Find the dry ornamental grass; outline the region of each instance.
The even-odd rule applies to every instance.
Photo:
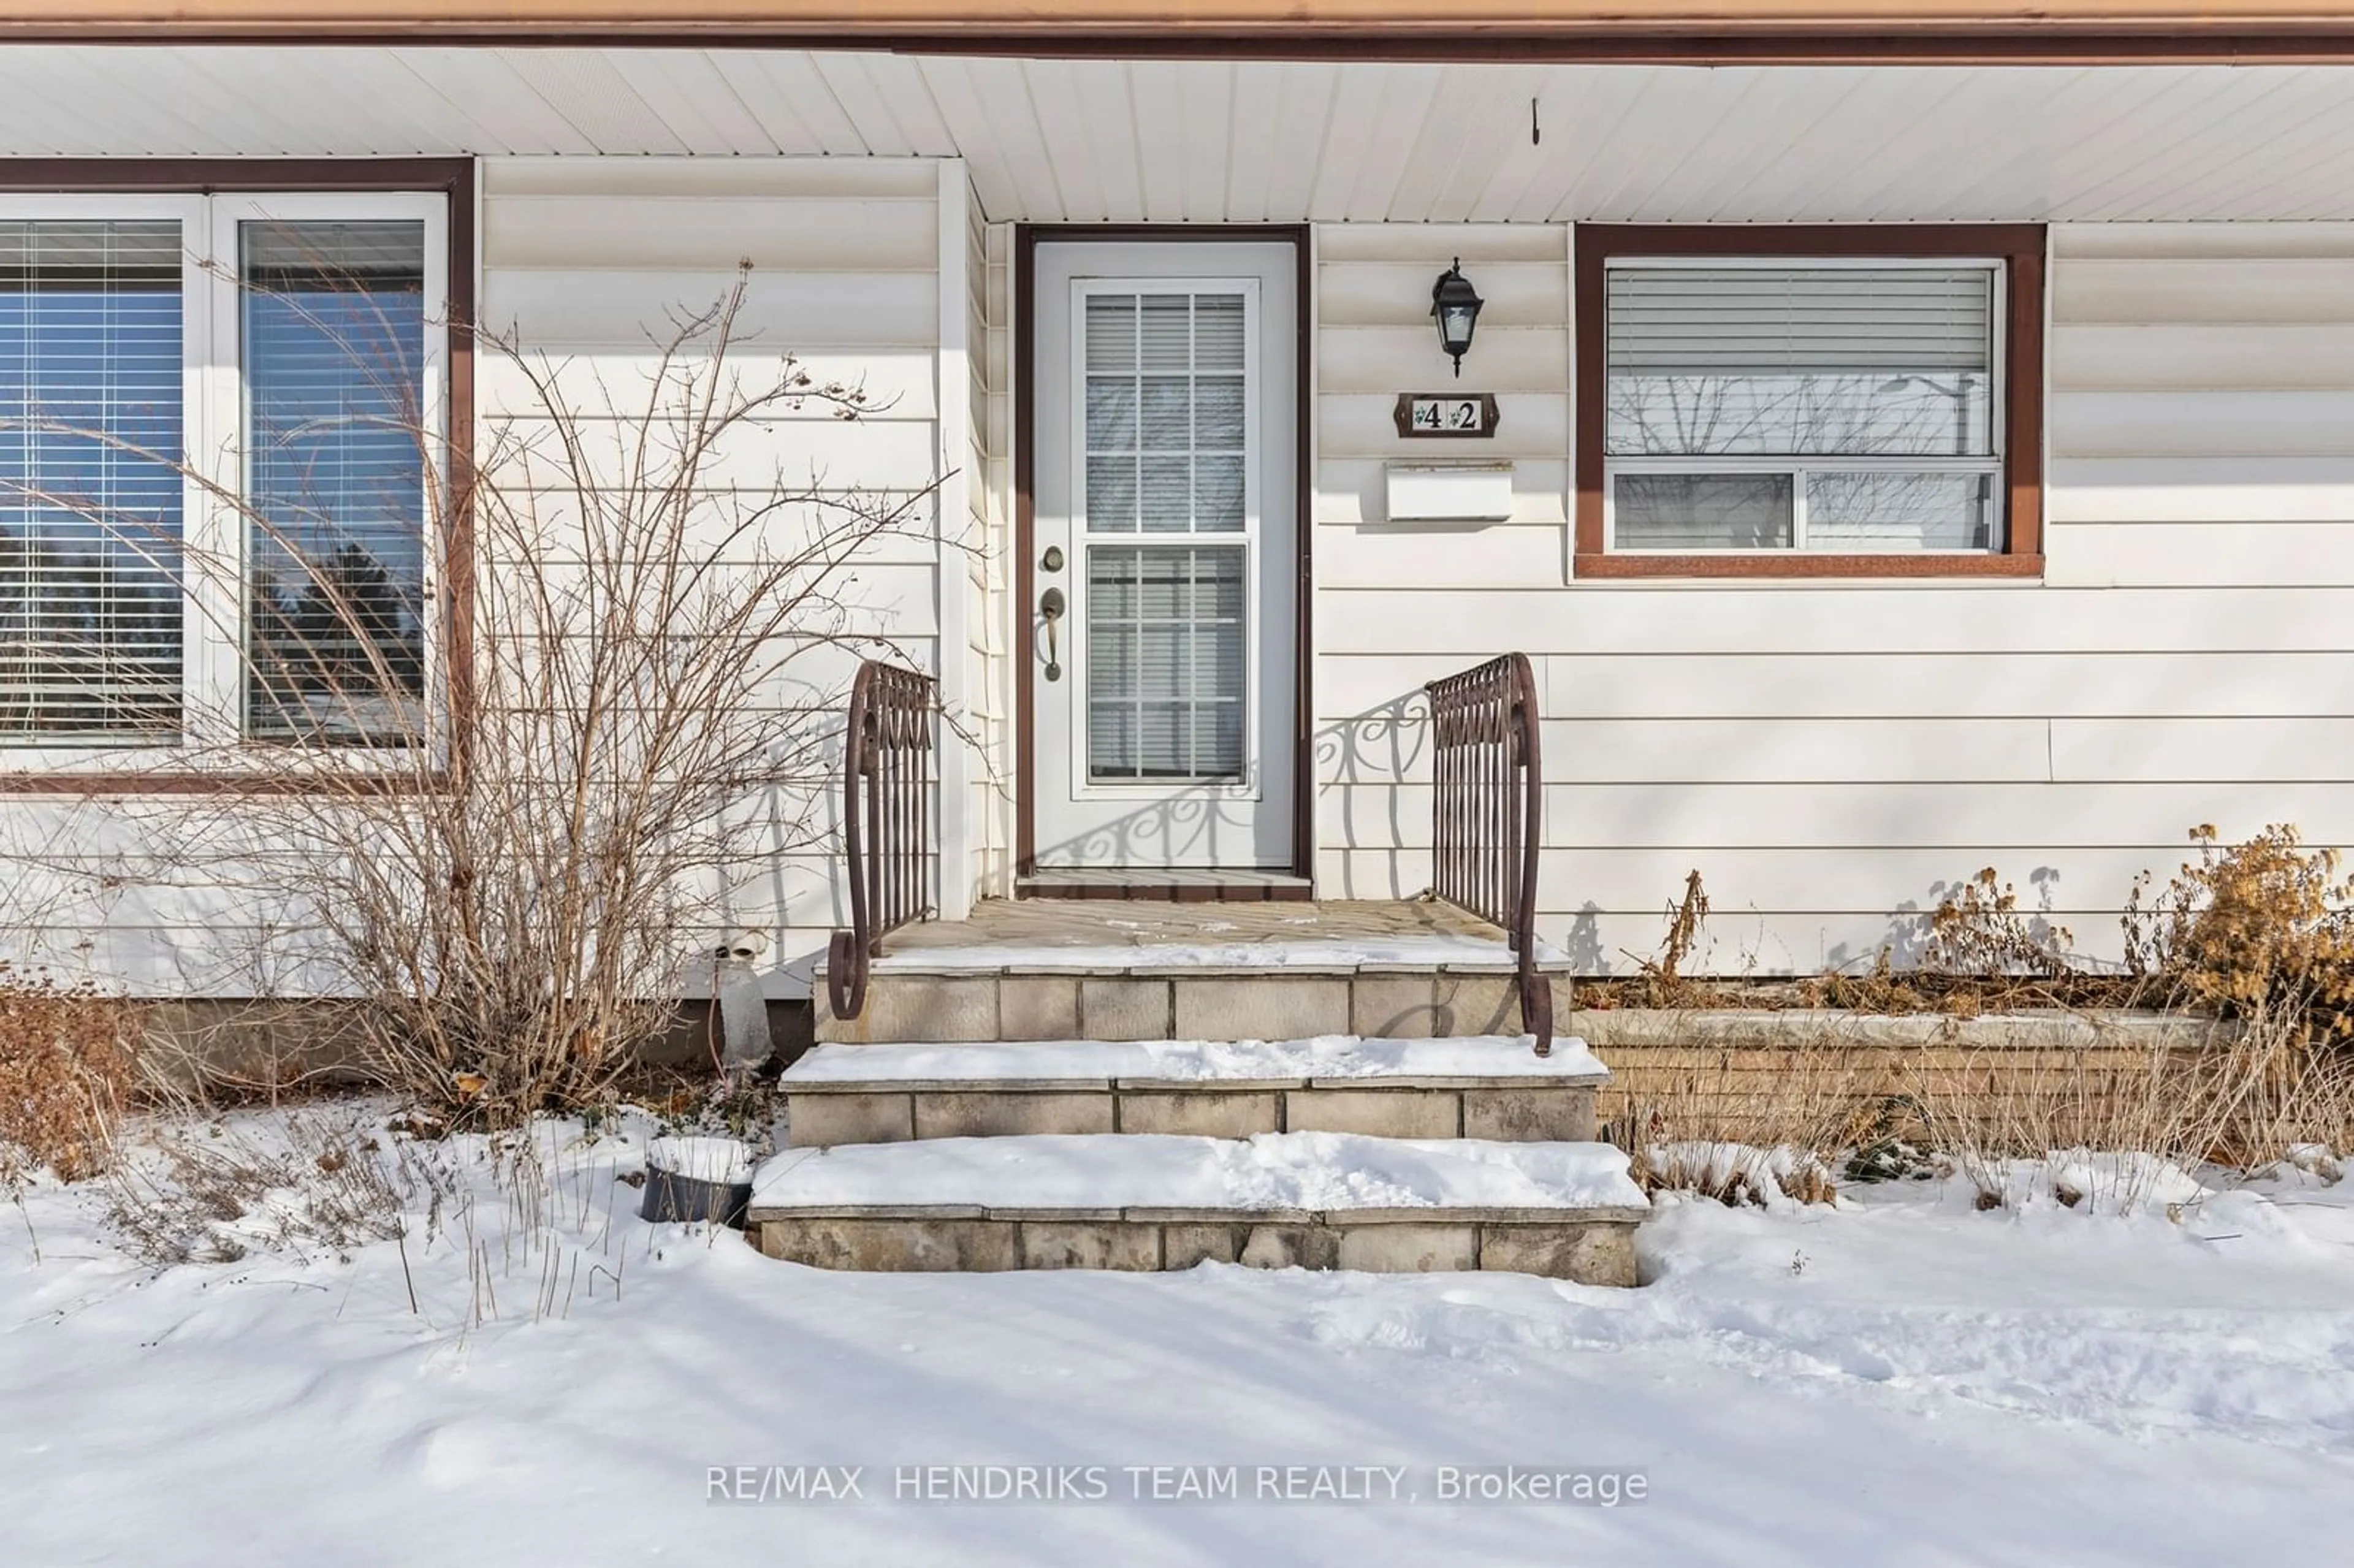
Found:
[[[68,1181],[100,1174],[108,1165],[117,1125],[132,1095],[133,1046],[140,1026],[136,1005],[84,985],[64,985],[0,967],[0,1184],[14,1185],[32,1170],[46,1169]]]

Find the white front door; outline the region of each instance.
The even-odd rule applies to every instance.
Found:
[[[1035,862],[1042,868],[1288,868],[1293,852],[1297,408],[1295,250],[1284,242],[1044,242],[1036,250],[1034,526],[1031,545]]]

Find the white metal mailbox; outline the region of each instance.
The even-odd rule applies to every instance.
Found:
[[[1498,522],[1509,519],[1511,510],[1513,466],[1509,462],[1470,463],[1391,463],[1386,468],[1386,516],[1390,522]]]

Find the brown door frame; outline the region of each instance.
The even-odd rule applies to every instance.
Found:
[[[1314,813],[1312,669],[1312,548],[1310,237],[1309,225],[1016,224],[1014,233],[1013,327],[1014,617],[1015,701],[1015,863],[1017,878],[1035,874],[1035,737],[1031,607],[1034,597],[1035,344],[1034,302],[1037,249],[1041,244],[1079,242],[1287,242],[1294,250],[1296,357],[1294,424],[1296,546],[1293,729],[1292,875],[1312,880],[1314,865]]]

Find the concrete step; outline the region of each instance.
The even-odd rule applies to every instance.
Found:
[[[1031,1136],[851,1146],[780,1153],[757,1172],[747,1232],[766,1255],[812,1266],[868,1271],[987,1271],[1082,1267],[1147,1271],[1187,1268],[1204,1262],[1379,1272],[1515,1271],[1600,1285],[1637,1284],[1633,1231],[1649,1211],[1619,1151],[1605,1143],[1394,1139],[1323,1132],[1289,1132],[1237,1140],[1173,1136]]]
[[[1578,1039],[1558,1040],[1551,1055],[1537,1057],[1522,1038],[1500,1036],[1428,1040],[1329,1036],[1288,1041],[977,1044],[824,1044],[805,1054],[783,1075],[790,1143],[796,1149],[954,1138],[1097,1134],[1176,1134],[1245,1139],[1261,1134],[1317,1131],[1427,1139],[1463,1138],[1510,1142],[1583,1142],[1596,1137],[1596,1094],[1609,1074]]]
[[[1188,904],[1147,900],[984,902],[968,921],[917,924],[891,934],[872,973],[865,1005],[855,1020],[832,1017],[821,972],[816,1034],[821,1042],[865,1043],[1235,1040],[1341,1034],[1421,1038],[1521,1033],[1513,959],[1500,931],[1447,906],[1418,902]],[[1566,1014],[1567,960],[1561,954],[1541,953],[1541,967],[1555,973],[1556,1013]]]
[[[1352,968],[1269,964],[1260,969],[1155,968],[1140,965],[1084,974],[1017,966],[988,970],[928,971],[909,967],[876,969],[861,1017],[847,1021],[831,1016],[822,972],[817,981],[816,1038],[830,1043],[1021,1043],[1083,1038],[1124,1041],[1256,1038],[1347,1033],[1394,1038],[1521,1033],[1524,1022],[1509,963],[1486,965],[1363,965]],[[1555,1016],[1566,1017],[1571,1002],[1565,978],[1555,981]]]

